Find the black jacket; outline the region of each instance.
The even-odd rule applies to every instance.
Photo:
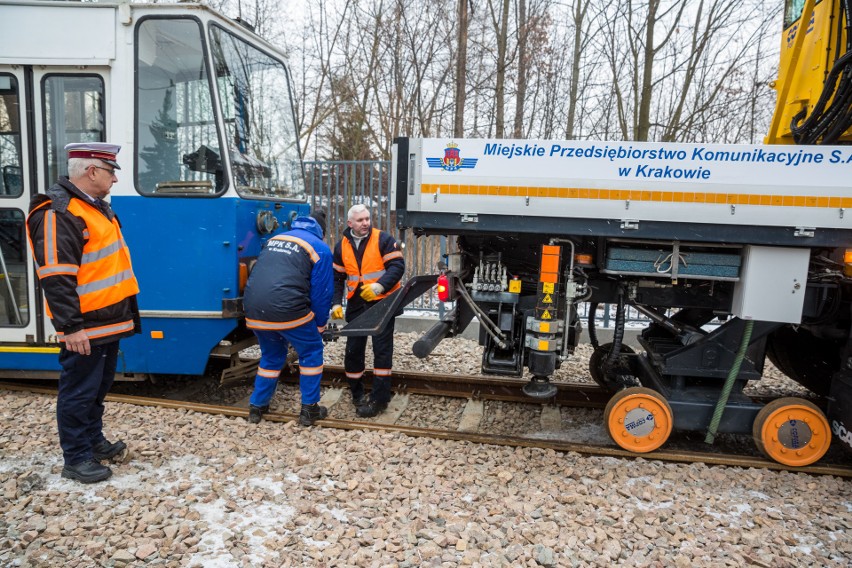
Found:
[[[53,325],[56,330],[67,335],[88,328],[100,327],[130,320],[134,321],[134,329],[108,336],[90,339],[90,343],[95,345],[108,343],[141,331],[141,326],[136,296],[131,296],[115,304],[85,313],[81,313],[76,275],[58,274],[41,279],[40,284],[51,312]],[[30,203],[30,214],[27,220],[27,228],[37,266],[44,266],[44,215],[49,208],[56,212],[56,245],[58,263],[80,266],[88,232],[84,220],[67,211],[72,198],[90,202],[89,198],[64,176],[44,194],[36,195]],[[98,207],[106,218],[112,220],[116,216],[107,203],[103,202]],[[51,204],[33,211],[48,200]]]

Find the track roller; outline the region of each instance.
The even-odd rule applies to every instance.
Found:
[[[830,426],[823,412],[814,404],[806,400],[793,397],[788,397],[772,401],[759,411],[753,425],[753,437],[759,451],[768,458],[787,466],[798,467],[810,465],[822,458],[829,448],[831,440]]]
[[[643,387],[632,387],[620,391],[612,397],[606,407],[604,414],[605,425],[610,436],[619,446],[631,452],[644,453],[656,450],[668,440],[673,428],[673,413],[667,401],[659,392]]]

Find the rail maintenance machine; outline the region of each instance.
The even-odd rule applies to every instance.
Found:
[[[827,452],[833,436],[847,449],[852,448],[852,143],[852,36],[847,29],[852,2],[806,2],[787,2],[782,41],[777,103],[766,145],[530,140],[432,139],[399,138],[395,142],[392,198],[399,228],[416,234],[455,236],[457,251],[447,255],[441,275],[418,277],[402,288],[400,302],[436,283],[440,300],[451,302],[445,316],[415,344],[415,354],[425,358],[443,338],[459,334],[475,317],[479,318],[483,373],[532,377],[523,390],[530,396],[546,400],[556,393],[548,378],[572,354],[581,333],[580,303],[588,303],[588,331],[594,350],[589,370],[597,384],[614,393],[605,411],[605,427],[618,446],[642,454],[664,445],[673,429],[704,432],[711,444],[718,432],[751,433],[761,453],[791,467],[813,464]],[[760,380],[767,356],[782,372],[811,391],[814,399],[786,397],[762,405],[743,393],[747,382]],[[628,305],[651,320],[638,339],[645,352],[636,354],[622,341]],[[599,304],[615,305],[614,341],[601,346],[596,339],[594,321]]]
[[[393,197],[399,226],[419,234],[456,235],[457,252],[447,255],[446,268],[438,278],[438,299],[455,302],[444,318],[415,345],[415,354],[426,357],[443,337],[459,334],[475,316],[479,318],[483,372],[520,377],[526,367],[533,377],[523,390],[531,397],[549,399],[557,391],[548,378],[575,349],[581,332],[578,303],[589,302],[588,332],[596,348],[590,362],[591,375],[600,386],[615,393],[604,414],[609,433],[622,448],[641,453],[659,448],[673,430],[753,433],[760,449],[771,458],[792,466],[811,464],[827,452],[832,432],[848,446],[852,440],[852,352],[850,348],[850,301],[852,290],[852,204],[848,181],[852,166],[852,147],[815,147],[530,140],[402,139],[396,141]],[[819,407],[806,399],[784,398],[763,406],[742,393],[745,383],[761,378],[766,354],[782,371],[828,401],[829,422]],[[646,352],[634,353],[623,341],[626,307],[630,305],[652,321],[638,339]],[[614,342],[598,346],[593,332],[597,305],[615,305]]]

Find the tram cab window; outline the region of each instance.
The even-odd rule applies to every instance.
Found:
[[[228,152],[237,192],[244,197],[298,200],[305,200],[305,185],[295,124],[288,72],[284,64],[256,47],[216,26],[211,26],[210,34],[216,81],[225,120]]]
[[[25,215],[20,209],[0,208],[0,326],[25,326],[29,321],[29,312],[27,300],[28,254],[25,233]]]
[[[18,83],[14,76],[6,74],[0,74],[0,199],[4,197],[19,197],[23,191],[20,118]]]
[[[7,207],[0,207],[0,327],[23,327],[29,323],[29,315],[27,295],[28,261],[28,254],[24,229],[25,225],[25,216],[23,211],[14,207],[7,200]],[[0,206],[3,199],[20,198],[23,193],[23,174],[22,161],[20,95],[18,82],[14,76],[0,73]]]
[[[143,195],[213,196],[224,191],[226,185],[215,112],[204,52],[200,23],[194,18],[149,18],[140,20],[137,27],[136,82],[136,189]]]
[[[60,176],[67,175],[67,156],[64,148],[66,144],[76,142],[105,142],[105,111],[103,79],[98,76],[50,74],[44,77],[42,84],[45,112],[45,124],[46,188],[53,184]]]

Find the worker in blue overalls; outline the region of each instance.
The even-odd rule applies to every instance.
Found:
[[[328,320],[333,289],[332,252],[323,241],[325,226],[325,212],[316,209],[309,217],[297,217],[291,224],[291,231],[269,238],[260,254],[247,282],[244,295],[244,306],[247,325],[256,335],[261,349],[261,357],[249,406],[249,421],[257,424],[268,407],[276,389],[280,372],[286,361],[289,345],[293,346],[299,356],[301,402],[300,423],[307,427],[328,416],[327,408],[319,405],[321,380],[323,371],[323,344],[322,335]]]

